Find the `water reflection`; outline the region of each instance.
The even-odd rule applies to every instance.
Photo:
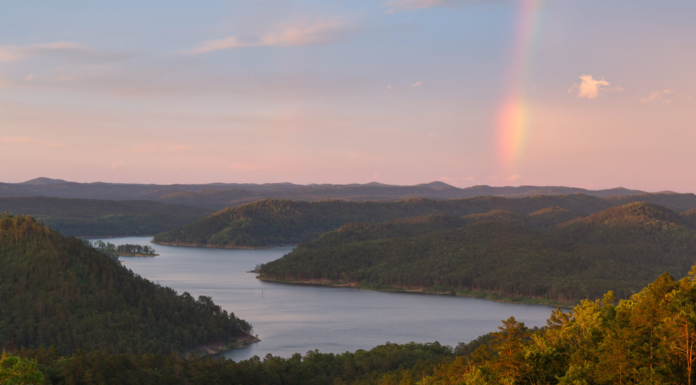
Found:
[[[159,257],[120,257],[126,266],[145,278],[173,288],[180,293],[187,291],[195,297],[202,295],[211,296],[218,305],[253,324],[255,333],[263,341],[245,348],[226,352],[224,356],[238,361],[257,355],[262,357],[269,353],[277,356],[288,357],[297,352],[304,354],[310,350],[338,353],[371,348],[389,341],[397,343],[438,341],[453,346],[462,341],[469,341],[483,334],[496,330],[501,320],[513,316],[531,326],[543,326],[553,308],[547,306],[507,304],[472,298],[415,294],[377,292],[347,288],[331,288],[270,283],[257,280],[251,270],[258,264],[274,260],[289,252],[292,248],[277,248],[261,250],[232,250],[174,247],[154,245]],[[150,237],[134,237],[103,240],[118,244],[150,244]]]

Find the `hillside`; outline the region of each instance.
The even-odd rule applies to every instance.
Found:
[[[547,320],[547,327],[531,328],[512,317],[502,321],[497,330],[466,343],[459,343],[456,348],[433,343],[384,344],[368,351],[362,350],[337,354],[309,350],[304,356],[296,354],[289,358],[275,357],[269,354],[262,360],[257,357],[243,361],[184,358],[177,354],[139,356],[126,354],[118,356],[106,355],[100,352],[80,353],[62,357],[51,349],[21,350],[16,353],[28,363],[24,371],[34,373],[40,370],[47,383],[56,384],[76,383],[143,384],[198,384],[202,385],[307,384],[327,385],[334,384],[375,385],[410,384],[420,385],[451,384],[688,384],[693,376],[694,363],[689,352],[693,345],[696,286],[694,282],[695,268],[688,276],[677,281],[666,273],[661,275],[629,299],[616,303],[614,294],[609,292],[599,301],[584,300],[570,311],[554,310]]]
[[[351,223],[300,246],[282,258],[262,266],[259,271],[261,279],[359,285],[363,287],[471,294],[467,292],[494,293],[508,297],[536,298],[551,301],[572,301],[584,298],[597,298],[612,289],[621,299],[628,297],[665,271],[678,276],[686,274],[696,257],[696,229],[687,225],[679,215],[668,209],[645,203],[633,203],[557,224],[558,218],[568,218],[567,210],[555,209],[529,215],[498,211],[483,215],[467,216],[462,218],[442,217],[414,218],[377,224]],[[545,222],[539,220],[540,215],[546,215]]]
[[[170,193],[162,195],[161,191],[146,194],[142,197],[146,199],[152,197],[156,197],[155,199],[160,202],[201,207],[217,210],[224,207],[237,206],[241,204],[251,202],[259,199],[259,195],[254,192],[237,188],[233,188],[224,190],[217,190],[209,188],[198,191],[182,191],[176,192],[175,190]]]
[[[642,194],[635,194],[628,196],[613,196],[605,198],[613,205],[618,206],[634,202],[645,202],[663,206],[675,211],[680,212],[696,208],[696,195],[690,193],[686,194],[682,194],[667,192],[662,192],[660,193],[654,193],[650,194],[646,193]]]
[[[141,277],[74,238],[65,238],[28,217],[18,216],[3,216],[0,220],[0,309],[0,346],[13,344],[17,347],[55,346],[60,353],[67,354],[77,350],[90,351],[99,350],[108,354],[129,353],[167,353],[186,350],[211,341],[229,341],[251,331],[251,325],[216,306],[209,297],[200,297],[196,300],[187,293],[179,295],[172,289],[157,285]]]
[[[489,212],[493,210],[504,210],[521,214],[529,214],[545,208],[556,207],[588,213],[595,212],[611,207],[609,203],[602,199],[581,194],[568,195],[540,196],[520,198],[483,197],[449,200],[413,199],[395,202],[365,202],[329,201],[310,202],[277,200],[263,200],[218,212],[188,225],[155,236],[155,243],[164,244],[238,248],[261,247],[295,244],[313,240],[323,233],[334,230],[345,224],[353,222],[369,222],[376,223],[394,219],[441,214],[460,216]]]
[[[5,197],[0,199],[0,213],[5,212],[11,215],[28,215],[63,235],[86,236],[98,237],[104,236],[151,235],[165,231],[190,223],[211,213],[211,210],[196,207],[192,207],[148,201],[113,201],[89,199],[76,199],[41,197]]]
[[[553,225],[619,205],[634,202],[639,198],[629,197],[605,199],[582,194],[564,195],[539,195],[515,198],[484,196],[463,199],[433,200],[416,198],[393,202],[381,202],[319,201],[315,202],[276,200],[263,200],[220,211],[198,221],[155,236],[155,243],[175,245],[189,245],[228,248],[249,248],[296,244],[314,239],[324,232],[335,230],[349,222],[380,222],[394,219],[439,214],[462,216],[479,214],[496,215],[490,211],[499,210],[525,215],[537,213],[524,221],[537,223],[537,228],[550,225],[546,217],[553,218]],[[668,202],[671,209],[681,212],[690,209],[693,194],[663,194],[641,195],[642,200]]]

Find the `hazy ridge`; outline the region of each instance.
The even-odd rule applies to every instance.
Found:
[[[340,200],[311,202],[269,199],[219,211],[196,222],[156,235],[155,243],[237,248],[264,247],[294,244],[311,241],[323,233],[335,230],[349,222],[381,222],[395,219],[437,214],[460,216],[486,213],[496,210],[503,210],[526,215],[544,209],[556,208],[575,211],[585,215],[632,202],[660,203],[678,212],[696,208],[696,195],[686,194],[661,193],[635,195],[612,199],[601,198],[584,194],[552,195],[541,195],[513,198],[490,196],[481,196],[461,199],[439,200],[416,198],[392,202],[355,202]]]
[[[91,183],[79,183],[47,178],[37,178],[23,183],[0,183],[0,196],[40,196],[70,198],[114,200],[148,200],[202,207],[217,210],[228,207],[233,207],[258,200],[267,198],[312,201],[335,199],[358,201],[372,200],[379,201],[391,201],[410,198],[452,199],[485,196],[526,197],[524,196],[571,194],[581,193],[599,197],[626,196],[646,193],[642,191],[622,188],[595,190],[558,186],[541,186],[495,187],[483,185],[464,188],[458,188],[442,182],[434,182],[409,186],[388,185],[374,182],[365,184],[317,184],[301,185],[289,183],[250,184],[242,183],[181,184],[165,185],[147,184]]]

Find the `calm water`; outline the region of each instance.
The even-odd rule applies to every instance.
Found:
[[[338,353],[371,348],[389,341],[396,343],[437,341],[453,346],[462,341],[467,342],[483,334],[496,330],[501,320],[513,316],[531,326],[543,326],[553,308],[545,306],[498,303],[480,299],[430,295],[378,292],[345,288],[333,288],[291,285],[263,282],[256,279],[254,273],[246,273],[258,264],[276,260],[292,249],[280,248],[260,250],[233,250],[174,247],[153,245],[160,256],[152,258],[120,257],[121,261],[134,272],[148,279],[173,288],[180,293],[187,291],[195,297],[202,295],[211,296],[218,305],[251,323],[262,342],[225,353],[226,357],[241,361],[256,355],[262,357],[269,353],[286,358],[297,352],[303,354],[310,350]],[[133,244],[150,245],[150,236],[103,240],[116,244]]]

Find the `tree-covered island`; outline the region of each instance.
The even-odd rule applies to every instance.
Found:
[[[126,244],[117,246],[109,242],[104,242],[100,240],[95,241],[83,240],[83,242],[86,246],[91,247],[106,255],[113,257],[123,256],[136,257],[152,257],[160,255],[155,253],[155,249],[148,245],[143,246],[141,245]]]

